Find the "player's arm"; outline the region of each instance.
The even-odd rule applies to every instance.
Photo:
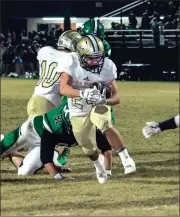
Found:
[[[67,73],[63,72],[65,73],[61,73],[60,82],[60,94],[64,96],[66,96],[70,98],[80,97],[84,99],[93,101],[97,101],[97,99],[100,95],[100,91],[96,89],[92,89],[88,88],[84,90],[73,89],[72,84],[73,79],[72,76]]]
[[[105,104],[110,105],[116,105],[120,103],[120,98],[119,94],[118,87],[115,80],[112,82],[112,88],[111,86],[112,90],[112,96],[111,97],[107,99],[107,103]]]
[[[41,138],[41,145],[40,154],[40,158],[42,162],[42,163],[47,171],[48,171],[50,175],[52,175],[54,179],[62,179],[63,177],[58,171],[53,162],[54,148],[55,150],[56,141],[53,134],[44,129],[43,134]]]
[[[146,138],[150,138],[152,136],[167,130],[174,129],[178,128],[180,126],[179,115],[178,115],[174,117],[169,119],[162,122],[147,122],[145,127],[143,127],[142,132],[145,137]]]
[[[74,89],[72,86],[72,80],[73,80],[71,76],[67,73],[63,72],[65,73],[61,73],[60,82],[60,94],[64,96],[66,96],[72,98],[76,97],[80,97],[80,90]]]

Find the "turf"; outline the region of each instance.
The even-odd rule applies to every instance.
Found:
[[[80,216],[165,216],[179,216],[179,133],[178,129],[165,132],[158,136],[148,140],[143,137],[141,130],[145,122],[153,120],[160,121],[171,117],[179,113],[179,88],[178,83],[132,82],[118,82],[119,89],[121,97],[121,104],[115,107],[116,121],[116,126],[121,133],[123,137],[127,147],[137,166],[137,173],[129,177],[124,176],[122,166],[118,157],[114,155],[113,160],[115,164],[112,171],[113,175],[105,185],[99,185],[95,177],[94,169],[88,159],[84,156],[80,147],[72,148],[69,163],[74,173],[65,175],[75,177],[75,180],[63,181],[55,181],[46,173],[42,171],[31,177],[18,177],[15,169],[8,159],[1,160],[1,215],[4,216],[56,216],[67,216],[71,215]],[[26,107],[28,100],[32,93],[37,80],[3,79],[1,83],[1,132],[6,133],[18,127],[27,117]]]

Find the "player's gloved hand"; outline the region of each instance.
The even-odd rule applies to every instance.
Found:
[[[157,134],[161,132],[161,130],[159,126],[159,123],[155,122],[147,122],[146,125],[142,130],[142,132],[145,138],[150,138],[152,136]]]
[[[104,88],[102,93],[96,103],[96,104],[101,105],[105,105],[107,103],[106,94],[106,89]]]
[[[81,90],[80,93],[80,97],[82,98],[96,103],[98,100],[100,96],[101,95],[99,89],[98,91],[97,87],[93,87],[95,88],[90,89],[92,88],[88,88],[84,90]]]

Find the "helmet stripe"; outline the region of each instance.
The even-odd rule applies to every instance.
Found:
[[[87,35],[87,36],[91,42],[93,46],[94,50],[94,52],[98,52],[99,50],[98,44],[94,37],[91,35]]]
[[[94,27],[94,34],[97,34],[97,25],[98,27],[97,19],[94,19],[95,26]]]
[[[94,39],[96,42],[98,47],[98,51],[100,51],[100,48],[98,43],[96,39],[96,37],[94,37]]]

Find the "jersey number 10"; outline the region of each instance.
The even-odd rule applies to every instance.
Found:
[[[41,67],[41,75],[39,79],[39,81],[36,86],[42,85],[42,87],[47,88],[51,87],[59,78],[60,76],[58,72],[54,73],[56,74],[53,73],[55,68],[56,68],[58,64],[57,62],[52,62],[49,66],[47,71],[47,62],[45,59],[43,62],[42,60]]]

